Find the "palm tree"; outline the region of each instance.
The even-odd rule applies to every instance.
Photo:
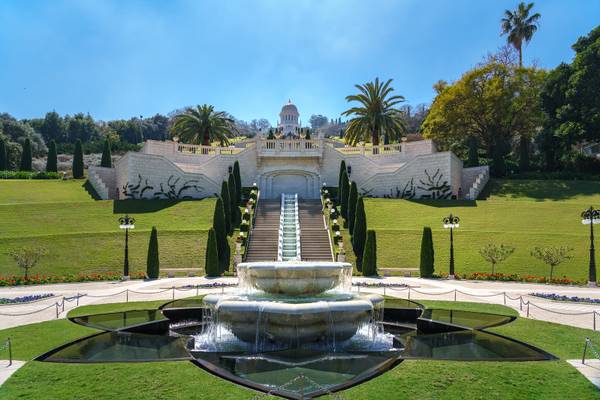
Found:
[[[214,111],[214,106],[205,104],[201,106],[190,107],[182,114],[176,116],[175,121],[171,129],[171,135],[179,138],[179,141],[192,144],[200,144],[209,146],[212,141],[218,140],[222,145],[229,145],[228,138],[238,132],[234,120],[224,112],[218,112]]]
[[[361,93],[347,96],[346,99],[349,102],[357,101],[361,105],[349,109],[341,114],[345,116],[349,116],[354,115],[355,117],[348,122],[345,134],[345,141],[352,146],[356,145],[359,141],[371,141],[374,146],[379,145],[380,138],[382,135],[392,140],[398,140],[406,131],[406,127],[402,112],[394,107],[396,105],[404,101],[404,97],[399,95],[389,95],[394,89],[390,86],[392,79],[387,80],[384,84],[377,77],[374,82],[368,82],[363,85],[354,85]]]
[[[538,12],[530,16],[529,14],[535,3],[524,4],[526,3],[521,2],[515,11],[505,10],[504,17],[501,21],[502,27],[502,35],[507,34],[507,42],[513,46],[519,53],[519,66],[522,67],[522,47],[524,41],[526,45],[532,39],[533,35],[538,29],[538,20],[542,17]]]

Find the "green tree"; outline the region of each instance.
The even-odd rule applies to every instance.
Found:
[[[431,227],[424,227],[422,235],[420,255],[420,276],[423,278],[432,278],[434,271],[434,262],[435,264],[433,241]]]
[[[159,252],[158,240],[157,229],[153,225],[152,229],[149,242],[147,258],[147,275],[149,279],[157,279],[159,276],[160,267]]]
[[[103,150],[102,155],[101,162],[100,166],[103,167],[108,168],[112,168],[112,161],[111,146],[110,139],[107,137],[104,142]]]
[[[473,136],[471,136],[467,139],[468,151],[468,158],[467,165],[470,167],[474,167],[479,166],[479,157],[478,152],[479,148],[477,138]]]
[[[214,229],[210,227],[208,234],[206,249],[205,258],[205,272],[206,276],[211,277],[216,277],[220,276],[219,263],[217,243],[216,236]]]
[[[213,218],[213,228],[215,232],[217,243],[219,261],[220,271],[223,272],[229,270],[230,254],[230,249],[227,236],[224,207],[222,198],[218,196],[215,206]]]
[[[567,246],[561,246],[559,247],[551,246],[543,248],[536,247],[531,251],[531,255],[536,258],[540,260],[550,267],[550,280],[552,280],[554,268],[562,263],[567,260],[571,259],[573,257],[569,254],[573,249]]]
[[[233,234],[233,227],[231,221],[232,221],[231,208],[231,203],[229,185],[227,181],[223,181],[222,183],[220,197],[223,201],[223,205],[225,218],[225,226],[227,234],[230,236]]]
[[[171,129],[171,136],[178,137],[180,142],[195,144],[209,145],[214,141],[218,141],[223,145],[229,145],[229,138],[238,132],[235,126],[235,121],[224,112],[218,112],[214,110],[214,106],[205,104],[201,106],[191,107],[182,114],[177,115]]]
[[[341,200],[340,207],[340,212],[344,219],[344,224],[347,228],[348,209],[349,186],[349,182],[347,172],[344,170],[342,173],[342,177],[340,191],[341,195],[340,196]]]
[[[49,144],[48,149],[46,168],[46,172],[58,172],[58,167],[56,142],[52,139]]]
[[[12,257],[19,268],[23,269],[24,273],[24,279],[28,281],[30,270],[36,266],[39,261],[48,252],[43,248],[37,248],[23,247],[9,252],[9,255]]]
[[[240,209],[237,204],[236,193],[236,183],[234,175],[231,172],[228,177],[228,186],[230,198],[231,219],[232,231],[236,229],[240,225],[241,221],[241,213]]]
[[[520,2],[516,10],[505,10],[504,16],[501,20],[502,34],[507,36],[507,42],[517,50],[519,55],[519,66],[522,67],[522,50],[523,44],[529,43],[539,26],[538,20],[542,17],[539,13],[529,15],[534,3],[525,4],[524,2]]]
[[[234,163],[233,169],[233,173],[235,180],[236,198],[236,202],[237,206],[241,206],[242,202],[242,186],[240,169],[239,162],[236,160]]]
[[[83,154],[82,143],[80,139],[77,139],[75,143],[75,147],[72,165],[73,178],[80,179],[84,177],[84,167]]]
[[[44,119],[40,128],[40,132],[45,140],[48,142],[52,140],[59,142],[63,142],[66,138],[66,128],[65,123],[62,117],[56,112],[52,111],[47,113]]]
[[[348,198],[348,217],[346,220],[348,223],[347,229],[348,227],[349,232],[353,232],[355,219],[357,199],[358,195],[357,187],[356,182],[352,181],[350,186]]]
[[[365,240],[366,240],[367,224],[365,211],[364,206],[363,196],[358,196],[355,214],[355,218],[354,229],[352,235],[352,242],[353,250],[355,254],[356,258],[357,270],[362,272],[362,256],[364,252]]]
[[[346,172],[346,165],[345,160],[340,161],[340,166],[338,180],[338,184],[337,201],[338,205],[341,204],[342,198],[341,192],[342,186],[342,177],[345,170]]]
[[[362,260],[362,270],[363,276],[377,276],[377,256],[376,233],[374,230],[368,230]]]
[[[31,142],[29,138],[26,138],[23,145],[23,150],[21,156],[20,170],[23,171],[32,171],[32,155]]]
[[[6,145],[5,141],[1,138],[0,139],[0,171],[8,170],[8,157]]]
[[[515,249],[514,247],[508,245],[490,243],[483,247],[479,251],[480,255],[488,262],[491,264],[492,268],[491,274],[495,274],[495,266],[500,263],[506,260],[510,255],[514,253]]]
[[[377,77],[374,82],[368,82],[363,85],[354,85],[360,92],[354,95],[350,95],[346,97],[347,102],[357,102],[361,105],[350,108],[343,112],[343,116],[354,116],[346,125],[345,141],[351,145],[355,145],[361,141],[371,141],[374,146],[379,145],[381,136],[386,136],[392,140],[399,140],[406,132],[405,122],[401,111],[394,107],[404,101],[404,96],[390,94],[395,90],[390,86],[392,78],[383,83]]]

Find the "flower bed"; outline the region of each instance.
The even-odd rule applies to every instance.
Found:
[[[354,282],[353,281],[352,286],[359,287],[400,287],[404,288],[409,286],[408,285],[400,283],[396,283],[374,282],[365,282],[357,281],[359,282]]]
[[[531,293],[528,295],[550,300],[568,302],[588,303],[595,304],[600,304],[600,299],[589,298],[587,297],[570,296],[560,295],[553,293]]]
[[[42,294],[23,296],[12,298],[0,298],[0,305],[11,304],[16,304],[29,303],[33,302],[50,297],[55,295],[51,293]]]
[[[57,283],[89,282],[100,281],[121,280],[122,274],[115,272],[107,272],[105,273],[86,274],[52,275],[41,275],[37,274],[31,276],[26,279],[21,276],[0,276],[0,287],[5,286],[33,285]],[[142,279],[146,278],[146,274],[143,272],[135,272],[130,275],[130,279]]]
[[[456,280],[477,280],[492,281],[515,282],[537,283],[546,284],[569,285],[582,285],[586,283],[581,281],[573,280],[565,277],[559,278],[554,278],[550,279],[546,277],[530,275],[508,274],[497,273],[493,274],[487,273],[473,272],[475,273],[463,274],[458,274],[455,276]],[[435,273],[432,278],[443,279],[449,278],[447,273]]]

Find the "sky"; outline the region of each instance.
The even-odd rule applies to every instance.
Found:
[[[168,113],[182,107],[208,103],[241,119],[267,118],[274,125],[282,105],[290,99],[298,106],[304,125],[313,113],[336,118],[348,107],[344,96],[355,92],[354,85],[372,80],[392,78],[396,93],[404,96],[408,104],[430,103],[434,97],[433,84],[440,79],[452,82],[506,42],[500,35],[500,20],[504,10],[516,8],[517,0],[362,0],[316,0],[170,0],[122,1],[100,0],[0,0],[0,112],[7,112],[18,118],[43,117],[47,111],[55,110],[61,114],[89,113],[96,119],[107,120]],[[600,23],[600,0],[544,0],[535,2],[534,9],[542,15],[539,31],[524,51],[524,62],[550,69],[573,58],[571,45]]]

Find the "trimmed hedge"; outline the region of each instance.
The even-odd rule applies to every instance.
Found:
[[[29,138],[27,138],[24,143],[22,149],[20,168],[20,171],[32,171],[32,155],[31,142]]]
[[[213,217],[213,228],[215,232],[217,242],[217,246],[219,262],[219,268],[221,272],[227,271],[229,269],[230,253],[230,248],[227,236],[224,207],[222,198],[218,196],[215,206]]]
[[[422,236],[420,256],[420,276],[424,278],[431,278],[434,273],[434,249],[433,245],[432,232],[430,227],[424,227]]]
[[[80,179],[84,177],[84,167],[83,154],[82,143],[80,139],[77,139],[75,146],[74,157],[72,163],[72,170],[73,178]]]
[[[352,244],[354,252],[356,256],[356,265],[358,271],[362,272],[362,257],[364,252],[364,248],[366,239],[367,228],[366,213],[365,213],[363,197],[359,195],[357,202],[354,229],[352,237]]]
[[[103,167],[108,168],[112,168],[112,157],[110,139],[106,138],[104,143],[102,155],[101,162],[100,166]]]
[[[53,140],[51,140],[48,147],[48,152],[46,166],[46,172],[51,172],[56,173],[58,172],[57,151],[56,146],[56,142]]]
[[[373,230],[367,230],[367,236],[363,256],[362,266],[362,270],[363,276],[377,276],[377,257],[376,236],[376,232]]]
[[[342,160],[340,164],[340,167],[338,179],[338,183],[337,202],[339,204],[341,204],[342,199],[341,194],[342,178],[342,175],[343,171],[346,171],[346,167],[345,160]]]
[[[231,236],[233,232],[233,227],[231,221],[232,221],[231,212],[231,206],[230,193],[229,186],[227,181],[223,181],[222,183],[220,197],[223,201],[223,205],[225,218],[225,228],[228,236]]]
[[[148,278],[153,279],[157,279],[159,276],[160,267],[159,254],[159,250],[157,233],[157,229],[153,225],[150,237],[148,250],[147,261],[147,274]]]
[[[39,179],[43,180],[44,179],[61,179],[61,174],[54,172],[42,172],[20,171],[0,171],[0,179]]]
[[[341,200],[340,205],[340,211],[345,220],[345,225],[348,226],[346,221],[348,217],[349,191],[349,182],[347,172],[342,170],[341,186],[340,195]]]
[[[356,182],[352,181],[349,191],[348,200],[348,207],[347,211],[348,215],[347,220],[347,225],[348,231],[352,233],[354,228],[355,217],[356,211],[356,206],[358,194]]]
[[[8,157],[6,145],[5,141],[0,138],[0,171],[4,171],[8,169]]]
[[[217,244],[216,235],[214,229],[210,228],[208,232],[208,236],[205,257],[205,272],[206,276],[211,277],[216,277],[220,276]]]

